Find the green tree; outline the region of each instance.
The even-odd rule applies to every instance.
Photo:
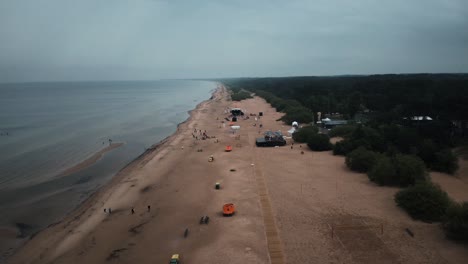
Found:
[[[347,112],[351,118],[359,111],[362,103],[362,96],[360,92],[356,91],[352,93],[349,99]]]

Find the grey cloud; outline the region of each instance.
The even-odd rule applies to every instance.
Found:
[[[0,81],[139,79],[251,76],[360,74],[404,72],[468,72],[468,4],[462,0],[449,0],[381,1],[363,0],[349,1],[343,0],[237,1],[91,0],[5,0],[0,3]]]

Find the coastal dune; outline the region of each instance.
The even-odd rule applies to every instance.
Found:
[[[167,263],[171,255],[177,253],[181,255],[183,263],[464,263],[468,257],[467,248],[446,240],[438,225],[415,221],[395,205],[393,197],[398,188],[379,187],[369,182],[366,175],[352,172],[345,167],[343,157],[333,156],[331,152],[311,152],[306,145],[294,144],[288,138],[288,146],[276,148],[255,148],[255,138],[261,136],[265,130],[280,130],[284,133],[291,128],[278,121],[282,115],[260,98],[256,97],[238,102],[232,102],[226,89],[221,84],[210,99],[200,104],[192,111],[188,120],[180,125],[175,134],[151,148],[121,171],[112,181],[89,198],[76,210],[60,222],[44,230],[32,238],[9,259],[10,263]],[[264,116],[257,120],[252,116],[248,119],[240,118],[237,123],[241,128],[234,133],[225,125],[226,109],[233,106],[239,107],[250,113],[264,112]],[[230,218],[222,216],[222,206],[226,203],[235,203],[237,213]],[[200,224],[201,216],[210,216],[209,224]],[[410,238],[404,228],[410,228],[416,236]],[[209,139],[200,140],[201,134],[206,130]],[[226,144],[233,147],[232,152],[224,152]],[[215,189],[215,182],[221,183],[221,189]],[[443,180],[448,175],[438,175],[439,180]],[[207,161],[212,154],[214,162]]]

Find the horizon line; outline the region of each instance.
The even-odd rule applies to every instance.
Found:
[[[325,75],[295,75],[273,76],[255,76],[233,77],[208,77],[186,78],[169,78],[147,79],[132,79],[112,80],[108,79],[104,80],[44,80],[22,81],[18,81],[0,82],[0,84],[11,84],[44,83],[56,83],[85,82],[149,82],[169,80],[198,80],[213,81],[229,79],[251,79],[274,78],[296,78],[315,77],[313,78],[328,77],[332,78],[335,77],[360,77],[379,76],[402,75],[400,76],[411,75],[468,75],[468,72],[439,72],[435,73],[425,72],[416,72],[414,73],[388,73],[366,74],[347,74]]]

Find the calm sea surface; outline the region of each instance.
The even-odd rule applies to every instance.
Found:
[[[188,118],[188,111],[204,100],[208,99],[216,86],[215,82],[201,81],[165,81],[95,82],[0,84],[0,226],[18,226],[27,233],[31,233],[59,219],[85,199],[100,186],[110,180],[113,175],[149,147],[175,132],[177,125]],[[108,139],[126,144],[107,154],[93,166],[74,174],[62,177],[56,177],[60,172],[82,161],[108,145]]]

